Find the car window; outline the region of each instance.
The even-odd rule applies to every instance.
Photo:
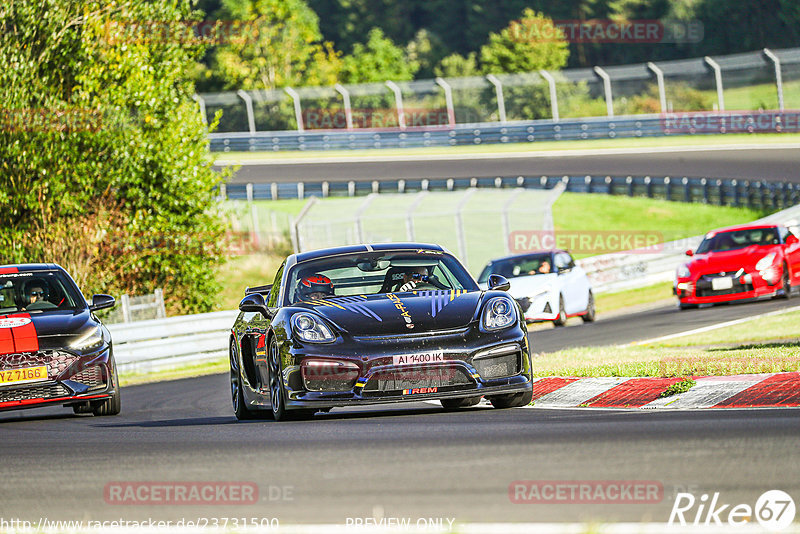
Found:
[[[715,252],[739,249],[754,245],[765,246],[779,244],[781,241],[776,227],[768,227],[766,228],[756,228],[722,232],[707,236],[697,249],[697,253]]]
[[[557,270],[566,269],[571,267],[572,262],[571,258],[568,254],[561,252],[555,254],[555,266]]]
[[[278,306],[281,284],[285,263],[285,261],[280,267],[277,272],[266,303],[268,307],[274,307]]]
[[[463,266],[451,255],[440,253],[419,253],[415,251],[390,251],[339,255],[302,262],[292,267],[287,279],[288,289],[285,300],[287,304],[322,298],[327,299],[357,295],[368,295],[399,291],[408,281],[413,280],[415,290],[446,290],[457,289],[478,290],[477,285]],[[314,284],[300,284],[304,280],[312,280]]]
[[[5,314],[23,312],[44,312],[52,310],[77,309],[82,309],[86,307],[86,301],[68,277],[62,271],[26,271],[17,273],[7,273],[0,276],[0,314]]]
[[[530,255],[518,256],[494,261],[485,267],[479,279],[482,284],[487,281],[490,274],[497,274],[509,279],[516,277],[550,273],[552,269],[550,252]]]

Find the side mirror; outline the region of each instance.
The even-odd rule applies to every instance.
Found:
[[[796,235],[790,233],[786,238],[785,242],[787,243],[785,244],[792,245],[797,244],[800,240]]]
[[[92,296],[92,301],[88,308],[93,312],[104,309],[111,308],[115,306],[115,298],[109,295],[105,294],[96,294]]]
[[[253,293],[244,297],[239,304],[239,309],[244,312],[255,312],[260,313],[266,317],[270,317],[270,312],[266,305],[263,295],[259,293]]]
[[[488,284],[488,290],[507,291],[510,289],[510,283],[505,277],[495,274],[489,275]]]
[[[685,255],[690,257],[694,255],[694,252],[690,249],[688,250],[686,250]]]

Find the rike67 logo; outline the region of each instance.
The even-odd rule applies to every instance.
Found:
[[[710,498],[708,494],[701,495],[699,499],[690,493],[678,493],[667,523],[671,526],[691,526],[708,525],[737,527],[750,523],[758,523],[766,530],[776,532],[780,531],[788,527],[794,519],[796,511],[795,504],[791,496],[780,490],[771,490],[762,494],[756,501],[754,506],[744,503],[734,505],[721,501],[719,492],[715,492]]]

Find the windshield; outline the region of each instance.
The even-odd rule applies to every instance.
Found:
[[[697,249],[698,254],[739,249],[754,245],[773,245],[781,243],[778,234],[776,227],[769,227],[767,228],[760,228],[723,232],[710,236],[706,237]]]
[[[10,273],[0,275],[0,314],[8,314],[24,312],[37,313],[53,310],[83,309],[86,305],[85,300],[71,281],[65,274],[59,271],[27,271],[29,272]]]
[[[287,304],[318,299],[326,299],[354,295],[364,295],[417,290],[475,290],[479,289],[465,268],[452,256],[439,252],[391,251],[340,255],[302,262],[294,266],[289,274],[286,298]]]
[[[524,276],[550,273],[552,269],[552,258],[550,253],[541,253],[538,254],[514,257],[495,261],[485,267],[479,278],[479,283],[486,283],[490,274],[497,274],[509,279]]]

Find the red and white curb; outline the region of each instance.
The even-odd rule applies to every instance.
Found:
[[[667,397],[661,397],[662,393],[673,384],[685,379],[681,377],[667,378],[564,378],[558,377],[540,378],[533,383],[533,403],[526,408],[573,408],[584,407],[607,408],[672,409],[767,407],[800,407],[800,372],[703,377],[693,377],[697,383],[688,391]]]

